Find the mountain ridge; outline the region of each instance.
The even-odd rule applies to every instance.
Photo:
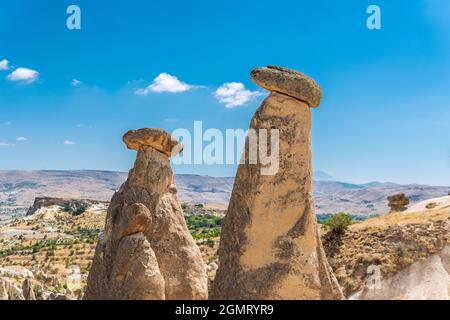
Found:
[[[0,218],[17,214],[23,214],[33,204],[35,197],[53,197],[109,201],[112,195],[126,179],[128,172],[93,170],[74,170],[70,171],[58,170],[44,170],[32,171],[13,170],[9,171],[1,170],[0,175]],[[365,215],[382,214],[388,212],[386,197],[396,193],[405,193],[411,199],[411,205],[424,200],[448,195],[450,187],[413,184],[402,185],[390,182],[372,182],[361,184],[330,180],[315,179],[314,184],[314,195],[317,214],[344,212],[359,215]],[[190,203],[203,203],[227,205],[233,187],[234,177],[216,177],[193,174],[176,174],[176,180],[180,201]]]

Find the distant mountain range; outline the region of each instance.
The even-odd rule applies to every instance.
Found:
[[[314,180],[338,180],[329,174],[321,170],[318,170],[313,172],[313,176]]]
[[[68,198],[82,198],[109,201],[112,195],[126,179],[128,173],[122,172],[100,171],[50,171],[0,171],[0,219],[16,214],[22,215],[33,204],[34,198],[44,196]],[[444,196],[449,193],[450,187],[418,185],[414,184],[404,185],[374,182],[365,184],[356,184],[333,181],[333,177],[322,171],[314,172],[314,194],[316,207],[319,214],[345,212],[357,215],[383,214],[388,211],[386,196],[398,193],[405,193],[410,199],[412,204],[431,198]],[[230,177],[215,177],[195,175],[177,175],[176,180],[179,192],[180,201],[194,203],[227,204],[232,190],[234,178]]]

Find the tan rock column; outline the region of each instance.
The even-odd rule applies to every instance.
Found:
[[[271,66],[253,70],[251,74],[252,80],[272,92],[256,112],[249,127],[257,130],[274,128],[279,130],[279,171],[273,175],[261,175],[261,164],[241,164],[238,169],[227,214],[222,231],[219,253],[219,267],[213,286],[212,299],[342,299],[343,295],[326,259],[319,236],[312,194],[312,174],[310,132],[311,126],[311,116],[310,107],[316,107],[320,104],[321,93],[320,87],[311,79],[300,73],[286,69]],[[249,139],[246,140],[246,150],[249,150]]]
[[[178,199],[172,171],[168,156],[175,155],[182,150],[181,144],[171,139],[170,135],[163,131],[155,129],[142,129],[130,131],[124,135],[124,141],[130,149],[139,151],[133,168],[130,172],[127,180],[113,196],[107,214],[105,230],[97,246],[95,256],[89,277],[85,299],[180,299],[184,300],[195,299],[207,299],[207,275],[200,251],[189,232]]]
[[[34,294],[32,282],[30,278],[27,278],[23,281],[22,286],[22,292],[25,300],[36,300],[35,294]]]

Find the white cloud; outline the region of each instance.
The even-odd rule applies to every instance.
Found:
[[[21,67],[16,69],[6,77],[11,81],[22,81],[27,83],[31,83],[37,80],[39,76],[39,72],[36,71],[31,69]]]
[[[0,147],[13,147],[17,145],[14,144],[6,143],[4,142],[0,142]]]
[[[247,103],[255,97],[263,95],[263,93],[259,91],[250,91],[245,88],[244,84],[236,82],[232,82],[224,84],[216,90],[214,94],[216,98],[228,108],[232,108],[245,105]]]
[[[64,143],[66,145],[74,145],[77,144],[73,141],[69,140],[65,140]]]
[[[175,76],[165,73],[161,73],[156,77],[150,85],[145,88],[136,90],[135,93],[139,95],[146,95],[152,92],[159,93],[167,92],[172,93],[179,93],[187,91],[202,86],[196,86],[185,83],[181,81]]]
[[[17,137],[16,140],[19,141],[27,141],[28,139],[26,137],[20,136],[21,137]]]
[[[82,82],[76,79],[72,79],[71,82],[71,86],[75,87],[79,86]]]
[[[9,68],[9,61],[5,59],[1,61],[0,62],[0,70],[8,70]]]

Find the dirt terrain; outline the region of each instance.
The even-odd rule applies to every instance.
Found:
[[[38,209],[35,213],[29,216],[16,219],[0,228],[0,278],[12,279],[19,288],[26,277],[32,276],[33,288],[39,298],[46,299],[60,295],[70,299],[79,299],[83,294],[99,235],[103,231],[107,208],[107,204],[97,204],[87,208],[84,212],[76,215],[66,211],[64,207],[55,205]],[[213,277],[216,269],[214,263],[217,259],[216,254],[224,212],[223,206],[217,205],[210,206],[183,204],[187,222],[190,231],[201,250],[204,259],[207,264],[209,276]]]

